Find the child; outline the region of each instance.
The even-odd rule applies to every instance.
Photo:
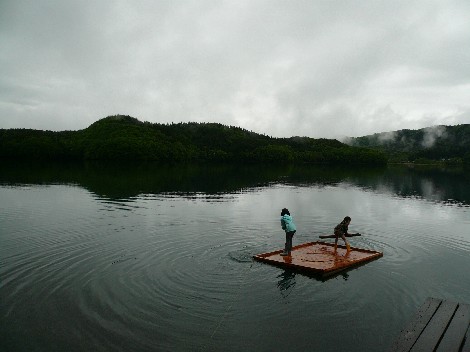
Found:
[[[347,252],[351,251],[350,250],[350,246],[348,242],[347,241],[345,236],[348,235],[348,227],[352,219],[348,216],[346,216],[341,223],[334,228],[335,242],[334,250],[336,253],[337,247],[338,238],[341,237],[345,243],[347,248]]]
[[[285,208],[283,208],[281,212],[281,220],[280,218],[282,230],[285,230],[286,235],[286,239],[285,248],[283,253],[280,254],[283,256],[289,256],[291,255],[292,245],[292,240],[294,235],[296,231],[296,227],[290,214],[289,210]]]

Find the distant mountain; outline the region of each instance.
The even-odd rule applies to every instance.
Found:
[[[441,125],[415,130],[406,129],[390,132],[386,132],[355,138],[349,138],[348,145],[355,146],[372,148],[382,151],[388,155],[389,161],[396,162],[412,162],[443,161],[459,163],[463,162],[470,163],[470,124],[464,124],[455,126],[447,126]]]
[[[281,165],[292,162],[363,164],[386,164],[385,153],[374,149],[349,146],[336,140],[301,137],[275,138],[259,134],[236,127],[213,123],[197,123],[155,124],[141,121],[129,116],[117,115],[107,117],[94,123],[84,130],[58,132],[18,129],[0,130],[0,158],[17,159],[84,160],[147,160],[173,163],[180,162],[236,162],[259,163],[277,163]]]

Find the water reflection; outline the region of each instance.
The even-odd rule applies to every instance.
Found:
[[[277,287],[278,287],[283,298],[287,298],[292,292],[296,284],[295,278],[296,274],[294,271],[288,270],[284,270],[282,273],[277,276],[278,281],[277,282]]]
[[[242,165],[162,165],[153,163],[125,164],[95,162],[79,163],[9,163],[3,162],[0,171],[0,184],[20,185],[35,184],[77,184],[87,189],[101,199],[115,201],[128,201],[139,196],[157,194],[161,196],[194,199],[205,199],[210,202],[231,200],[230,195],[252,191],[268,186],[274,183],[322,187],[331,185],[346,184],[381,193],[390,193],[402,197],[418,197],[434,202],[467,206],[470,204],[470,174],[467,169],[461,168],[423,167],[398,165],[385,167],[360,167],[348,168],[325,165],[294,165],[288,166]]]
[[[295,350],[309,350],[313,345],[324,351],[368,351],[385,350],[389,341],[402,328],[412,311],[429,295],[468,302],[470,286],[463,278],[469,266],[470,243],[468,210],[446,204],[456,201],[469,205],[468,176],[453,170],[423,170],[404,167],[339,169],[326,166],[293,166],[289,168],[254,166],[166,166],[146,165],[126,166],[90,164],[75,165],[6,165],[0,164],[1,213],[0,274],[2,278],[0,294],[0,339],[8,350],[114,350],[118,351],[259,350],[288,350],[286,335],[296,341]],[[354,239],[354,246],[384,251],[384,258],[324,280],[313,280],[306,275],[251,261],[254,254],[280,249],[284,234],[278,223],[279,205],[292,204],[297,225],[296,244],[309,241],[332,230],[339,216],[352,215],[355,229],[364,235]],[[353,328],[344,330],[344,339],[336,339],[337,327],[345,323]],[[287,308],[279,310],[279,300]],[[381,334],[361,334],[377,330]],[[416,201],[417,196],[431,202]],[[311,329],[316,323],[322,329]]]
[[[348,182],[376,191],[390,192],[400,197],[411,198],[421,198],[435,202],[442,202],[447,204],[466,205],[470,205],[470,176],[468,168],[456,167],[449,168],[432,166],[396,165],[391,165],[381,174],[374,178],[362,178],[351,175]]]

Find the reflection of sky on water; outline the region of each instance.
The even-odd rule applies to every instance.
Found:
[[[445,196],[445,192],[441,189],[440,189],[429,179],[422,179],[421,182],[421,186],[422,194],[423,198],[440,202],[448,200]]]
[[[426,177],[404,177],[394,174],[343,180],[335,183],[278,181],[262,186],[217,193],[202,192],[198,185],[193,192],[154,192],[155,188],[143,186],[140,194],[112,192],[113,183],[100,195],[91,188],[63,185],[0,188],[3,205],[2,220],[3,230],[10,238],[2,242],[2,254],[14,255],[25,252],[25,260],[40,249],[48,253],[55,248],[57,257],[44,256],[44,263],[58,269],[52,272],[67,283],[77,282],[77,286],[63,285],[64,297],[76,294],[79,303],[82,286],[91,284],[95,294],[88,297],[94,302],[107,292],[115,292],[108,306],[130,323],[126,328],[138,337],[148,321],[133,320],[132,312],[153,312],[150,322],[156,316],[168,316],[173,327],[162,337],[176,340],[194,332],[194,336],[202,336],[225,317],[224,324],[216,336],[233,343],[226,331],[238,331],[243,326],[249,342],[258,341],[262,335],[276,340],[275,325],[314,343],[326,333],[313,335],[312,330],[302,331],[313,322],[332,328],[327,337],[333,340],[340,322],[355,320],[358,332],[379,328],[390,336],[400,331],[413,305],[417,306],[429,295],[468,302],[470,286],[464,279],[470,259],[469,208],[444,201],[454,189],[441,187],[442,181]],[[251,255],[284,248],[285,235],[279,220],[282,206],[289,208],[298,226],[293,245],[318,240],[318,235],[333,233],[333,227],[346,215],[352,216],[351,232],[361,232],[362,236],[349,239],[352,245],[384,252],[384,257],[324,282],[261,263],[251,263]],[[42,289],[32,280],[23,299],[30,299],[30,291],[39,296],[56,283],[47,279]],[[419,187],[405,194],[396,192],[402,185]],[[364,339],[371,346],[378,338],[370,334]],[[98,308],[89,310],[94,314],[108,314]],[[355,331],[347,331],[346,339],[351,339]],[[62,263],[77,270],[67,271]],[[443,200],[435,201],[433,191]],[[122,197],[110,197],[105,194],[116,194]],[[16,304],[17,309],[28,306]],[[156,328],[151,325],[152,337]],[[290,327],[285,324],[289,317]]]

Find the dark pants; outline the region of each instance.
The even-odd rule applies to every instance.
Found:
[[[296,231],[291,231],[293,232],[286,232],[286,236],[285,251],[286,253],[290,253],[292,249],[292,240],[294,235]]]

